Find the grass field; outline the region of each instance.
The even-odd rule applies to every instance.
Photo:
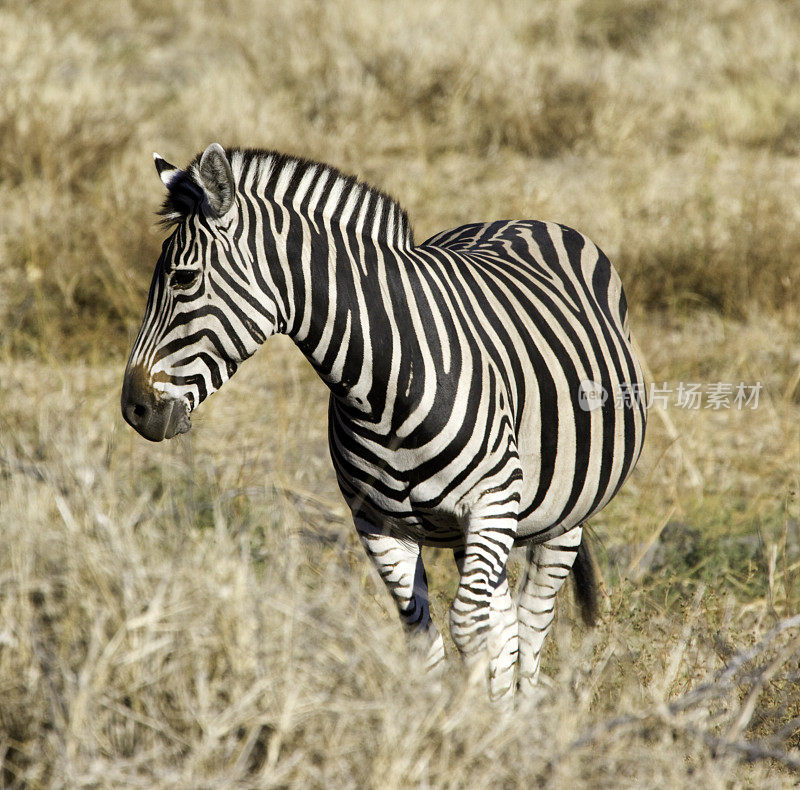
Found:
[[[793,785],[800,767],[800,241],[800,10],[789,1],[568,0],[536,3],[418,2],[205,2],[25,2],[0,5],[0,607],[0,787],[653,787],[780,787]],[[149,158],[154,149],[180,165],[212,141],[280,149],[330,162],[394,193],[408,209],[418,239],[468,220],[523,216],[561,221],[588,233],[619,267],[632,309],[632,327],[653,381],[671,389],[668,408],[651,410],[646,448],[634,477],[591,525],[605,590],[601,625],[586,632],[565,590],[543,667],[548,679],[536,704],[505,717],[466,691],[454,651],[441,692],[428,687],[382,587],[362,556],[326,457],[326,391],[292,345],[276,337],[198,412],[191,435],[160,445],[148,444],[122,423],[118,403],[125,355],[138,325],[162,234],[154,222],[162,192]],[[679,383],[762,385],[757,407],[688,410],[675,404]],[[442,626],[457,577],[448,555],[428,552],[435,618]]]

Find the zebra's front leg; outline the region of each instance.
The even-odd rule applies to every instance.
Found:
[[[426,667],[429,672],[438,672],[443,665],[444,649],[442,637],[433,624],[430,615],[427,580],[422,558],[420,545],[412,541],[400,539],[383,534],[372,524],[362,519],[356,519],[355,523],[362,544],[395,601],[402,621],[411,634],[424,640],[426,655]]]
[[[471,518],[465,547],[454,552],[460,575],[460,582],[450,613],[451,634],[455,643],[462,655],[473,679],[483,678],[488,668],[490,698],[496,702],[510,702],[513,698],[518,648],[516,607],[510,593],[506,573],[506,564],[517,528],[516,518],[489,518]]]
[[[582,529],[579,525],[560,536],[539,544],[530,544],[527,549],[527,567],[525,575],[520,584],[517,606],[519,621],[519,688],[521,695],[530,694],[536,685],[539,672],[542,647],[553,621],[556,595],[569,574],[575,560],[582,537]]]

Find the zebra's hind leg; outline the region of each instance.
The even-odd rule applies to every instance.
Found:
[[[443,665],[444,647],[442,638],[430,618],[427,580],[422,558],[420,545],[412,541],[403,540],[383,534],[372,524],[362,519],[355,519],[356,527],[363,546],[396,603],[402,622],[415,638],[421,639],[426,653],[426,666],[429,672],[438,672]]]
[[[540,544],[530,544],[527,549],[527,570],[520,584],[517,604],[519,623],[519,686],[520,694],[530,693],[537,683],[542,647],[553,620],[556,595],[567,577],[575,561],[582,538],[582,527],[578,525],[562,535]]]

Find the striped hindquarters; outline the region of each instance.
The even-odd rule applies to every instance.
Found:
[[[601,509],[615,494],[632,469],[642,448],[646,421],[643,374],[631,344],[626,302],[620,279],[607,257],[588,239],[572,229],[550,222],[500,222],[468,225],[439,235],[424,244],[458,256],[474,275],[469,279],[492,317],[493,333],[482,329],[484,344],[512,394],[517,445],[525,481],[520,509],[520,537],[542,541],[562,533]],[[477,331],[462,318],[462,332]]]

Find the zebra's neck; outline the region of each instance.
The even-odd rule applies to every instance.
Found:
[[[368,418],[379,419],[385,410],[386,385],[392,378],[401,331],[393,305],[405,304],[405,300],[390,297],[402,291],[402,271],[413,256],[413,236],[406,213],[391,197],[327,166],[272,153],[232,151],[231,166],[239,178],[240,188],[262,210],[263,248],[257,256],[282,295],[285,330],[303,352],[340,402]]]
[[[385,411],[387,390],[395,375],[401,347],[407,344],[408,325],[404,319],[407,303],[402,296],[403,269],[409,264],[409,254],[382,244],[371,244],[362,238],[357,241],[334,232],[317,250],[312,249],[307,279],[300,276],[295,282],[296,303],[295,321],[287,331],[340,403],[369,419],[380,420]]]

